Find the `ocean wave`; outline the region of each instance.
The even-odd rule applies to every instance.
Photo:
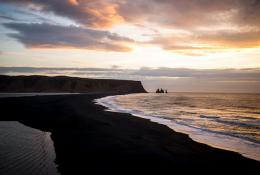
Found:
[[[207,144],[216,147],[238,152],[245,156],[253,159],[260,160],[260,143],[255,134],[248,130],[247,134],[244,130],[238,131],[226,130],[225,125],[229,126],[249,128],[251,129],[260,130],[258,126],[251,123],[247,123],[243,120],[257,121],[257,118],[249,116],[225,116],[202,114],[199,108],[194,111],[189,111],[186,104],[185,108],[181,107],[181,111],[175,111],[180,109],[176,108],[176,106],[172,110],[170,104],[176,105],[176,102],[171,104],[169,101],[162,101],[162,97],[159,101],[152,102],[156,96],[149,96],[149,94],[139,95],[133,95],[123,95],[106,97],[94,100],[96,103],[108,108],[108,110],[114,112],[129,113],[135,116],[151,120],[152,122],[156,122],[165,125],[174,130],[188,134],[193,140]],[[218,125],[222,123],[221,127],[225,127],[215,131],[216,128],[210,128],[210,122],[214,122]],[[183,99],[187,100],[188,98],[181,97],[178,99]],[[166,96],[163,100],[168,100]],[[163,105],[160,107],[156,108],[158,105]],[[175,115],[180,113],[183,115]],[[142,108],[138,107],[142,106]]]
[[[217,119],[221,117],[215,116],[211,116],[205,115],[201,115],[198,117],[202,118],[215,119]]]

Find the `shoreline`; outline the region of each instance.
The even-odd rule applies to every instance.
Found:
[[[0,174],[4,175],[9,173],[10,175],[19,173],[24,174],[33,174],[33,172],[38,174],[42,174],[59,175],[56,166],[54,162],[56,156],[55,154],[53,142],[50,136],[51,133],[42,131],[34,128],[29,127],[19,122],[15,121],[0,121],[0,141],[1,139],[0,148]]]
[[[240,154],[244,157],[258,161],[260,161],[259,154],[255,155],[260,151],[256,146],[258,146],[257,143],[249,142],[244,143],[244,140],[234,137],[226,135],[216,135],[213,133],[206,132],[197,128],[192,128],[188,126],[179,124],[169,119],[171,118],[166,118],[162,116],[157,116],[147,115],[141,112],[142,111],[137,111],[129,109],[125,109],[118,105],[113,102],[113,99],[118,97],[119,96],[125,96],[123,95],[117,95],[113,96],[107,96],[99,99],[95,99],[96,104],[97,104],[105,107],[109,109],[106,111],[124,113],[130,114],[136,117],[140,118],[147,119],[151,122],[158,123],[170,128],[171,129],[176,132],[186,134],[194,141],[200,143],[205,144],[214,148],[216,148],[233,152]],[[254,151],[250,151],[246,150],[247,146],[251,146]],[[228,140],[229,138],[229,143],[222,143],[223,140]],[[239,145],[243,147],[241,148],[237,147],[237,145]],[[200,133],[203,132],[203,134]]]
[[[0,105],[4,114],[9,114],[0,117],[0,121],[18,121],[28,126],[42,130],[52,132],[51,137],[54,143],[56,155],[56,162],[58,165],[58,169],[61,174],[73,174],[83,172],[87,172],[96,174],[107,173],[119,174],[126,173],[143,172],[151,174],[164,173],[171,171],[174,172],[199,172],[204,174],[208,174],[207,168],[213,168],[215,172],[233,172],[253,174],[258,174],[260,167],[260,162],[243,157],[239,154],[234,152],[219,149],[200,143],[193,141],[188,135],[177,132],[163,125],[151,122],[147,119],[138,118],[130,114],[110,112],[104,107],[96,104],[93,100],[107,96],[116,95],[121,94],[105,93],[99,93],[95,94],[83,94],[52,96],[39,96],[29,97],[0,99]]]

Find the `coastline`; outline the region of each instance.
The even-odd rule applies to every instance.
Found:
[[[56,163],[61,174],[76,174],[81,172],[101,174],[103,173],[110,174],[118,174],[139,173],[143,172],[151,174],[182,171],[183,172],[199,172],[204,174],[209,173],[207,169],[212,168],[216,172],[233,172],[252,174],[257,174],[260,169],[260,162],[245,158],[237,153],[214,148],[194,141],[185,134],[176,132],[163,125],[152,122],[146,119],[136,117],[129,114],[112,112],[106,111],[105,107],[96,104],[93,100],[107,96],[116,95],[120,94],[106,93],[94,93],[90,94],[83,94],[52,96],[42,96],[0,99],[1,113],[8,114],[0,117],[0,121],[18,121],[31,127],[51,132],[51,137],[54,143],[56,154]]]
[[[55,156],[54,146],[49,132],[44,132],[37,129],[26,126],[16,121],[0,121],[0,173],[1,175],[23,174],[40,174],[59,175],[58,171],[57,171],[55,162],[54,162],[56,155]]]
[[[230,136],[231,135],[217,135],[214,133],[206,132],[197,128],[194,128],[187,125],[183,125],[176,122],[162,115],[160,116],[155,116],[147,114],[145,112],[133,109],[126,108],[122,107],[114,102],[114,99],[116,99],[126,95],[117,95],[113,96],[108,96],[95,100],[96,104],[101,105],[107,108],[107,111],[113,112],[126,113],[130,114],[136,117],[147,119],[152,122],[164,125],[176,132],[181,133],[187,134],[193,141],[208,145],[212,147],[220,149],[229,151],[236,152],[247,158],[256,160],[260,162],[260,156],[259,158],[260,151],[258,143],[248,142],[250,141],[245,142],[242,139]]]

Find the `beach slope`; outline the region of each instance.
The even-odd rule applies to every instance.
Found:
[[[95,104],[92,100],[109,95],[115,95],[115,93],[94,93],[92,94],[61,95],[59,96],[43,96],[0,99],[1,115],[0,120],[4,121],[9,120],[18,121],[32,127],[51,132],[56,152],[56,163],[61,174],[148,174],[182,174],[188,172],[204,174],[220,173],[223,174],[231,173],[244,174],[259,174],[260,162],[248,159],[236,153],[213,148],[204,144],[198,143],[190,139],[187,135],[175,132],[167,127],[159,124],[153,123],[145,119],[135,117],[128,114],[108,112],[104,107]]]

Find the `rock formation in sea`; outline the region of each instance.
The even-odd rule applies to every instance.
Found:
[[[156,91],[156,93],[168,93],[167,90],[163,90],[162,87],[160,90],[159,87]]]

